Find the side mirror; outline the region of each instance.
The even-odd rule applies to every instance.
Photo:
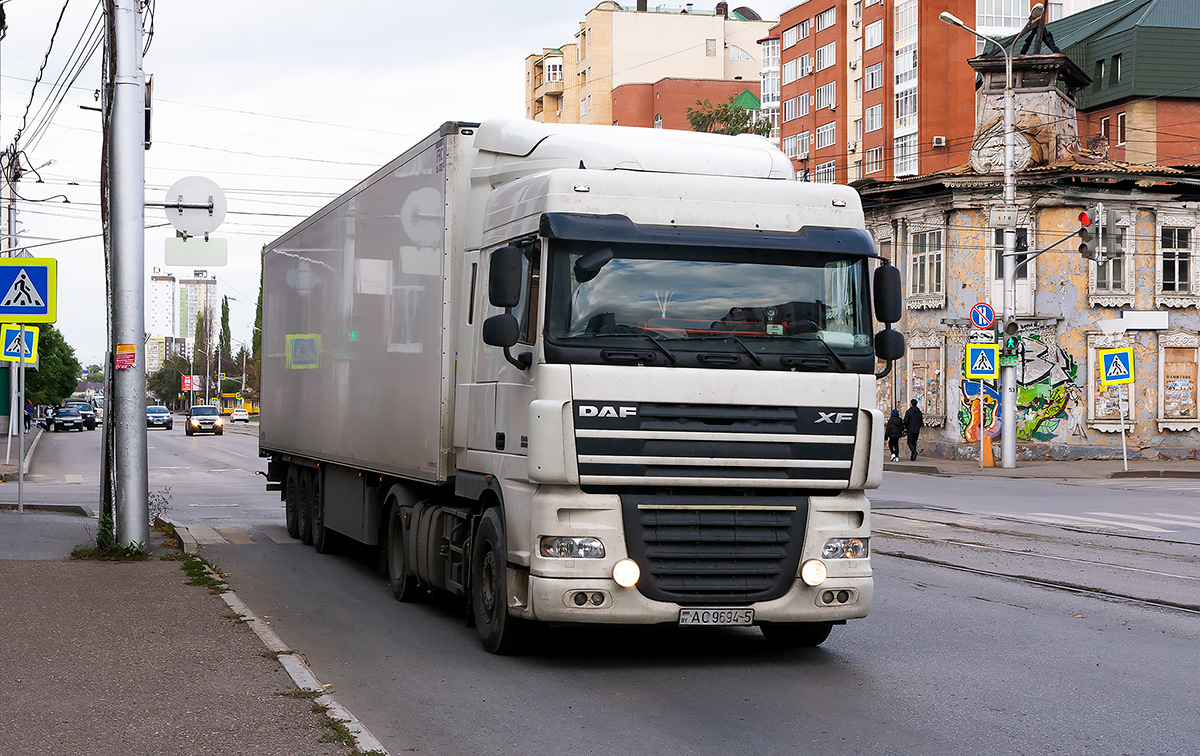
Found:
[[[490,258],[489,285],[489,301],[493,306],[505,309],[515,307],[519,304],[521,292],[523,251],[516,246],[507,245],[492,251]]]
[[[902,318],[903,298],[899,268],[889,264],[879,266],[874,272],[873,287],[875,318],[881,323],[896,323]]]
[[[577,260],[574,266],[574,272],[577,282],[584,283],[594,279],[601,269],[615,257],[611,248],[606,247],[584,255]]]
[[[485,344],[498,347],[507,348],[514,346],[518,342],[519,332],[519,325],[515,316],[509,313],[504,313],[491,316],[484,321],[482,329],[482,338]]]
[[[904,336],[898,331],[888,328],[877,333],[875,337],[875,349],[877,359],[889,362],[897,360],[904,356],[906,348]]]

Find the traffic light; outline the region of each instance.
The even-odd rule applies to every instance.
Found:
[[[1019,345],[1019,325],[1015,319],[1010,319],[1004,322],[1001,331],[1001,354],[1005,356],[1014,356],[1018,353]]]
[[[1092,228],[1091,229],[1092,220],[1091,215],[1087,209],[1079,212],[1079,228],[1076,232],[1079,238],[1078,250],[1082,257],[1089,260],[1095,259],[1096,255],[1095,240]]]

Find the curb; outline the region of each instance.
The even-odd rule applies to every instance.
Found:
[[[944,475],[949,476],[949,473],[943,473],[938,467],[930,465],[907,464],[897,463],[884,463],[883,470],[890,472],[902,472],[935,475]]]
[[[322,693],[313,700],[325,710],[327,716],[343,725],[354,739],[356,749],[363,754],[388,754],[386,748],[352,713],[326,692],[327,687],[321,683],[299,654],[289,648],[272,629],[247,607],[234,591],[228,590],[220,594],[221,599],[247,624],[269,651],[274,654],[299,691],[311,693]],[[185,552],[197,554],[197,543],[185,526],[176,522],[161,518],[174,527]]]

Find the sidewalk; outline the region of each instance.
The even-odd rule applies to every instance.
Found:
[[[343,742],[333,742],[326,711],[313,706],[324,703],[336,718],[343,713],[298,658],[277,639],[269,650],[255,633],[275,635],[230,592],[219,596],[191,583],[179,559],[162,560],[179,552],[152,532],[148,562],[72,561],[70,555],[76,545],[93,545],[98,523],[93,513],[75,504],[53,512],[51,505],[31,506],[22,514],[10,503],[0,508],[0,741],[4,756],[80,753],[95,756],[153,753],[159,756],[229,755],[346,756],[355,751]],[[7,481],[0,486],[16,490],[16,460],[0,468]]]
[[[998,458],[994,467],[980,469],[978,460],[964,459],[951,460],[918,455],[917,461],[884,462],[884,472],[904,472],[948,476],[970,476],[1024,478],[1085,479],[1128,478],[1200,478],[1200,460],[1151,460],[1129,459],[1127,473],[1122,458],[1102,460],[1018,460],[1014,468],[1003,469]]]

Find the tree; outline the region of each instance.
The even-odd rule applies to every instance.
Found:
[[[160,402],[175,408],[178,404],[178,398],[182,390],[182,376],[189,374],[189,363],[183,356],[173,355],[166,360],[160,369],[147,378],[147,388]]]
[[[74,392],[78,382],[82,367],[76,358],[74,351],[54,326],[47,324],[41,326],[39,338],[39,370],[29,371],[26,376],[26,398],[35,405],[57,405]]]
[[[232,359],[232,343],[229,319],[229,301],[227,295],[222,299],[221,328],[219,338],[219,352],[223,361],[228,364]]]
[[[87,366],[88,376],[88,381],[94,383],[105,383],[105,375],[104,370],[99,364],[92,364]]]
[[[755,118],[757,112],[737,105],[735,95],[730,95],[725,103],[715,105],[709,100],[696,100],[696,108],[689,107],[686,116],[695,131],[733,135],[748,133],[764,136],[769,136],[772,127],[768,120]]]

